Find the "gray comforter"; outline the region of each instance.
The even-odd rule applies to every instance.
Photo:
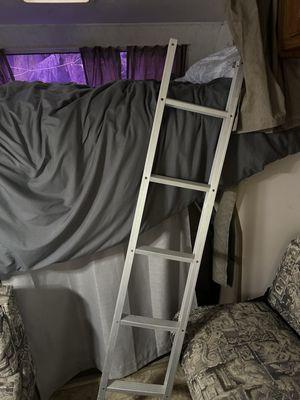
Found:
[[[47,266],[53,263],[75,258],[111,247],[126,240],[129,235],[155,109],[159,83],[152,81],[121,81],[96,89],[92,89],[84,86],[17,82],[0,86],[0,278],[19,271]],[[154,173],[204,182],[208,179],[221,122],[220,120],[168,108],[165,115],[154,169]],[[256,133],[239,135],[232,135],[221,180],[221,187],[235,185],[242,179],[263,169],[266,164],[287,155],[300,151],[300,129],[293,129],[288,132],[273,134]],[[151,184],[142,227],[145,230],[189,205],[200,194],[191,191]],[[223,109],[226,102],[230,80],[218,79],[205,85],[194,85],[183,83],[173,83],[168,96],[183,100]]]
[[[77,257],[110,247],[125,240],[129,235],[160,83],[152,81],[120,81],[95,90],[84,86],[17,82],[0,86],[0,270],[2,276],[15,272],[46,266],[53,263]],[[154,172],[170,176],[202,181],[207,181],[220,126],[220,120],[177,110],[169,109],[165,114]],[[143,225],[144,230],[187,206],[195,199],[195,192],[151,184]],[[179,83],[172,85],[169,96],[183,100],[223,109],[226,102],[230,80],[220,79],[205,85],[195,85]]]

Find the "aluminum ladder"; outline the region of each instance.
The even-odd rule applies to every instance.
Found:
[[[167,97],[171,74],[177,43],[177,39],[170,39],[151,134],[138,198],[119,291],[110,334],[109,342],[100,384],[97,400],[105,400],[107,391],[120,392],[124,394],[156,396],[165,399],[170,399],[178,363],[190,312],[202,256],[220,177],[236,113],[243,79],[242,67],[240,61],[233,65],[234,73],[225,110],[219,110],[176,100]],[[166,106],[197,113],[222,119],[222,123],[213,163],[208,184],[156,175],[152,174],[153,164],[164,110]],[[191,190],[205,192],[205,199],[192,254],[146,246],[137,247],[137,243],[148,189],[150,182],[165,185],[169,185]],[[133,315],[124,315],[123,310],[135,254],[142,254],[148,256],[153,255],[190,264],[189,270],[179,315],[178,321],[165,320]],[[111,368],[114,350],[120,325],[126,326],[169,331],[174,333],[174,339],[164,382],[162,385],[130,382],[122,380],[116,380],[109,384],[109,375]]]

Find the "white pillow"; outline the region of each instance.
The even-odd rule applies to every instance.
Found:
[[[184,77],[177,79],[177,81],[196,83],[206,83],[217,78],[223,77],[227,77],[232,78],[233,74],[233,63],[240,59],[239,52],[235,46],[231,46],[224,49],[207,57],[202,59],[191,66],[187,71]]]

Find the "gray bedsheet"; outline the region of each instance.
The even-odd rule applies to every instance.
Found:
[[[108,248],[125,240],[129,235],[159,88],[159,83],[152,81],[120,81],[95,90],[84,86],[17,82],[0,86],[0,270],[2,275],[41,267]],[[155,170],[168,175],[194,179],[207,178],[221,120],[171,109],[165,115]],[[159,222],[187,206],[196,197],[194,192],[153,186],[150,190],[149,201],[152,205],[146,208],[143,230]],[[170,96],[223,109],[225,105],[230,81],[225,79],[219,79],[205,86],[177,83],[172,86]],[[203,148],[207,149],[205,158],[199,157]],[[208,139],[214,132],[214,140]]]
[[[160,83],[152,81],[119,81],[97,89],[92,89],[84,86],[17,82],[0,86],[0,277],[19,271],[47,266],[53,263],[75,258],[111,247],[126,240],[129,235]],[[221,122],[217,119],[172,109],[168,109],[165,113],[154,171],[161,174],[204,182],[208,179]],[[233,135],[230,146],[222,179],[222,186],[231,185],[260,170],[269,162],[300,150],[299,130],[294,130],[281,136],[260,134]],[[142,227],[145,230],[189,205],[199,194],[191,191],[151,184]],[[205,85],[173,83],[168,96],[221,109],[225,107],[230,81],[226,79],[218,79]]]

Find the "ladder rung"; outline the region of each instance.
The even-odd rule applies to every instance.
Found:
[[[230,115],[227,111],[221,110],[216,109],[198,105],[191,103],[175,100],[176,99],[167,98],[166,101],[166,105],[174,108],[206,115],[215,117],[220,118],[226,118]]]
[[[210,185],[180,179],[168,177],[157,175],[151,175],[150,180],[152,182],[161,184],[166,185],[178,187],[205,192],[208,192],[210,188]]]
[[[189,263],[193,262],[194,256],[194,255],[190,253],[180,252],[167,249],[163,249],[150,246],[141,246],[137,248],[136,248],[135,252],[138,254],[157,256],[168,259],[173,260]]]
[[[177,330],[179,325],[177,321],[173,321],[161,319],[145,317],[141,316],[131,315],[127,315],[123,316],[120,322],[121,325],[131,326],[149,329],[155,329],[166,330],[172,332],[176,331]]]
[[[163,396],[165,392],[165,388],[163,385],[149,384],[135,382],[127,381],[117,380],[110,384],[107,388],[107,390],[120,392],[129,393],[140,395],[144,395]]]

